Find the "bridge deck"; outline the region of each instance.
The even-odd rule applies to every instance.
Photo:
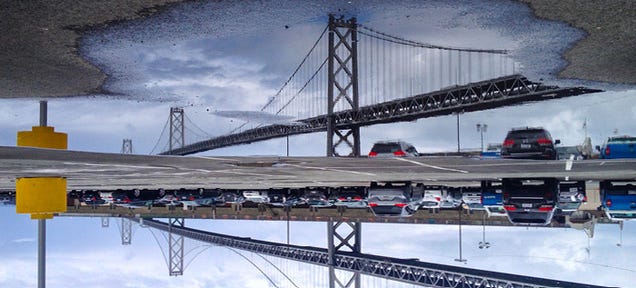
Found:
[[[195,207],[183,209],[179,207],[172,208],[168,207],[153,207],[149,209],[144,207],[134,209],[118,206],[92,206],[88,205],[77,208],[69,206],[67,212],[59,215],[66,216],[107,217],[171,218],[205,219],[224,220],[290,221],[299,222],[316,222],[337,221],[371,223],[433,224],[442,225],[459,225],[458,210],[443,210],[439,211],[419,210],[410,217],[376,217],[369,209],[347,209],[339,212],[336,208],[326,208],[313,210],[306,208],[297,208],[291,209],[288,219],[286,212],[281,208],[268,208],[263,211],[256,208],[242,208],[238,210],[231,207]],[[506,217],[483,217],[484,212],[478,211],[467,212],[463,210],[461,225],[514,226]],[[604,213],[594,210],[588,210],[586,212],[595,215],[598,223],[615,223],[604,217]],[[554,222],[545,227],[561,228],[569,227],[567,224]],[[528,226],[518,226],[524,229]]]

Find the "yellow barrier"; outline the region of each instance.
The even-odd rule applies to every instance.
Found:
[[[67,204],[67,197],[66,192],[67,186],[66,179],[62,177],[39,177],[37,178],[20,178],[16,179],[16,213],[26,213],[31,214],[31,219],[49,219],[53,218],[53,213],[66,212]],[[42,126],[34,126],[31,131],[19,131],[17,134],[17,146],[23,146],[41,148],[61,149],[63,150],[67,149],[67,133],[54,132],[54,127]]]
[[[19,131],[17,134],[17,146],[21,146],[43,148],[47,148],[67,150],[67,133],[54,132],[54,127],[42,126],[33,126],[31,131]]]

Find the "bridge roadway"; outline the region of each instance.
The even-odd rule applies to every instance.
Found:
[[[301,188],[311,186],[337,187],[346,186],[367,186],[372,181],[411,181],[429,184],[439,184],[443,182],[493,180],[504,178],[552,177],[560,179],[581,180],[636,179],[636,159],[596,160],[574,161],[569,171],[565,161],[512,160],[506,159],[485,159],[458,157],[376,158],[278,157],[273,156],[253,157],[212,157],[150,156],[115,154],[0,146],[0,189],[10,190],[15,188],[15,177],[67,177],[69,189],[126,189],[161,188],[168,189],[191,188],[259,189],[276,188]]]
[[[417,119],[451,114],[455,112],[470,112],[496,108],[509,105],[516,105],[527,102],[548,100],[590,93],[602,92],[602,90],[579,87],[560,88],[530,81],[523,76],[517,74],[460,86],[449,87],[441,90],[373,105],[335,112],[332,116],[335,129],[348,129],[376,124],[404,121],[412,121]],[[234,145],[251,143],[291,135],[327,131],[329,119],[326,114],[310,118],[297,120],[303,124],[293,125],[269,125],[255,128],[233,134],[225,135],[191,144],[160,153],[166,155],[186,155]]]
[[[104,217],[116,217],[167,218],[233,220],[280,221],[295,221],[320,222],[333,221],[371,223],[435,224],[444,225],[459,225],[459,215],[457,210],[419,210],[409,217],[384,217],[376,216],[368,209],[337,209],[336,207],[312,209],[308,208],[292,208],[288,213],[281,207],[268,207],[261,209],[254,207],[237,209],[233,207],[191,207],[187,208],[177,207],[150,207],[130,208],[112,205],[91,206],[87,205],[76,208],[69,205],[67,212],[58,215],[63,216]],[[485,211],[470,211],[462,210],[461,225],[510,226],[515,226],[508,221],[507,217],[484,217]],[[604,213],[596,210],[583,210],[595,215],[598,223],[617,224],[605,217]],[[566,228],[571,227],[566,223],[561,223],[554,221],[545,228]],[[521,228],[527,228],[527,226],[517,226]]]

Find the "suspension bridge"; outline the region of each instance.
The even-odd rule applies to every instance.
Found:
[[[272,287],[301,287],[296,283],[301,283],[302,287],[318,285],[320,287],[363,287],[367,285],[377,285],[372,279],[383,279],[397,283],[427,287],[463,287],[470,288],[491,287],[522,288],[539,287],[553,287],[592,288],[600,286],[511,274],[425,262],[415,259],[406,259],[363,253],[361,247],[361,222],[327,221],[327,247],[300,246],[287,243],[272,242],[205,231],[186,227],[184,218],[169,218],[162,221],[147,218],[123,217],[117,220],[122,245],[132,245],[134,236],[141,228],[149,231],[160,249],[170,276],[182,276],[189,264],[205,250],[211,247],[219,247],[228,249],[245,259],[267,279]],[[298,262],[313,268],[303,273],[294,269],[286,269],[288,261]],[[111,217],[101,217],[101,227],[109,228]],[[254,259],[254,255],[258,256],[262,261]],[[85,215],[67,214],[73,216]]]
[[[160,147],[163,155],[186,155],[219,148],[305,133],[327,132],[326,156],[360,156],[360,127],[383,123],[410,121],[423,118],[489,109],[532,101],[540,101],[601,91],[582,87],[561,88],[531,81],[520,74],[522,67],[512,59],[507,50],[477,49],[439,46],[410,40],[387,34],[357,22],[355,18],[337,18],[331,15],[327,25],[304,58],[288,79],[260,110],[264,113],[292,118],[295,124],[264,124],[248,129],[243,124],[225,135],[204,138],[208,134],[186,118],[182,108],[172,108],[169,118],[153,151]],[[198,140],[188,141],[193,134]],[[186,130],[191,134],[186,139]]]

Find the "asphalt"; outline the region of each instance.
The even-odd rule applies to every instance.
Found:
[[[482,180],[496,180],[500,178],[531,178],[554,177],[560,179],[579,180],[636,179],[636,159],[627,159],[574,161],[569,171],[565,161],[487,159],[456,157],[371,158],[283,157],[206,157],[150,156],[98,153],[19,147],[0,147],[0,189],[14,189],[16,177],[67,177],[69,189],[144,189],[211,188],[244,189],[293,188],[316,187],[366,186],[372,181],[411,181],[428,185],[441,185],[448,182],[474,182]]]
[[[94,1],[87,0],[33,1],[17,1],[3,0],[0,4],[0,68],[0,98],[23,98],[60,97],[110,94],[102,88],[107,75],[93,64],[80,56],[78,43],[83,32],[94,28],[98,28],[151,15],[169,7],[173,3],[182,2],[178,0],[116,0]],[[636,2],[631,0],[581,1],[573,0],[559,1],[537,0],[521,0],[529,3],[539,17],[565,22],[587,31],[587,35],[563,55],[570,63],[559,75],[563,77],[617,83],[636,84],[636,34]]]

